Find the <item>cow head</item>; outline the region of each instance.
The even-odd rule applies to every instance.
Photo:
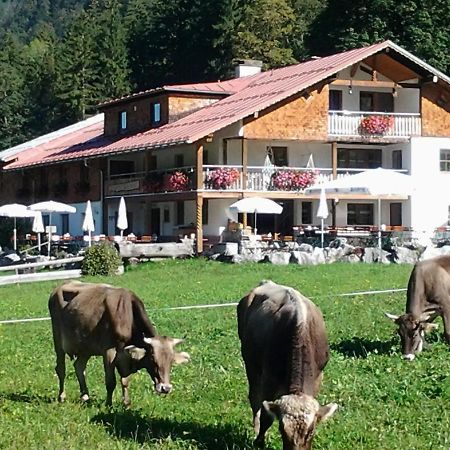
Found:
[[[437,328],[437,324],[429,323],[430,315],[425,313],[418,317],[410,313],[399,316],[387,313],[384,314],[398,325],[398,333],[400,337],[402,350],[403,358],[410,361],[414,360],[416,354],[422,351],[425,340],[425,333],[430,331],[435,328]]]
[[[177,339],[164,336],[156,336],[150,338],[144,337],[144,348],[140,348],[133,345],[125,347],[125,350],[133,360],[138,361],[139,365],[139,369],[144,368],[148,371],[154,382],[155,391],[160,394],[169,394],[173,386],[170,382],[170,372],[173,364],[178,364],[185,363],[190,361],[190,357],[188,353],[175,351],[175,346],[184,341],[181,339]]]
[[[283,442],[283,450],[310,450],[317,423],[325,420],[332,416],[339,405],[332,403],[322,406],[312,397],[306,394],[296,395],[292,394],[283,396],[273,402],[264,401],[263,406],[268,413],[276,417],[279,422],[279,427]]]

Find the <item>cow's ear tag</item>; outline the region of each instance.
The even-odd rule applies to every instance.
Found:
[[[145,356],[146,350],[142,348],[137,347],[133,345],[131,345],[124,348],[124,349],[129,356],[133,359],[136,360],[140,360]]]

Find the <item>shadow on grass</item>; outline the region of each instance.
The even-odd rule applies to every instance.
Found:
[[[15,402],[26,403],[48,403],[46,404],[52,403],[56,401],[56,399],[50,397],[37,394],[31,394],[27,392],[23,392],[21,393],[0,393],[0,400],[7,400]]]
[[[210,425],[202,425],[198,423],[190,422],[180,422],[157,418],[146,417],[137,412],[129,411],[100,413],[92,418],[92,422],[102,424],[111,435],[123,439],[128,439],[143,444],[154,439],[163,439],[171,438],[172,440],[181,439],[181,440],[198,442],[200,447],[211,450],[252,449],[252,444],[251,439],[241,431],[231,425],[227,424],[214,426]]]
[[[361,338],[355,336],[351,339],[342,341],[331,345],[331,349],[336,351],[350,358],[359,358],[363,359],[367,358],[369,354],[386,355],[391,355],[396,352],[395,348],[398,344],[399,339],[395,337],[388,341],[381,341],[377,340],[373,341]]]

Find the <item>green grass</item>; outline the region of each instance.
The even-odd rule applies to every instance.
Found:
[[[405,293],[338,297],[340,293],[405,287],[411,270],[409,265],[391,265],[338,264],[309,267],[253,264],[239,266],[195,260],[154,263],[134,268],[121,277],[94,279],[133,289],[144,301],[150,316],[160,333],[187,338],[180,348],[191,353],[192,363],[176,367],[172,371],[173,393],[166,397],[155,396],[147,373],[138,373],[133,377],[130,389],[132,410],[123,410],[120,400],[120,387],[116,390],[113,410],[104,407],[105,393],[101,360],[94,357],[88,364],[87,375],[92,401],[88,406],[81,405],[72,363],[67,364],[67,403],[56,403],[57,383],[49,322],[41,322],[0,326],[0,448],[17,449],[195,449],[227,450],[252,448],[251,412],[247,399],[247,385],[239,348],[234,307],[169,311],[166,307],[237,301],[262,279],[270,279],[296,288],[314,300],[324,313],[332,351],[319,398],[320,403],[337,402],[341,407],[330,421],[318,427],[314,449],[450,449],[450,361],[448,349],[437,332],[430,337],[431,347],[412,363],[401,361],[398,340],[391,322],[384,318],[383,311],[398,313],[404,309]],[[0,319],[47,316],[47,298],[56,281],[0,288]],[[273,426],[269,433],[268,448],[273,450],[281,448],[277,427]]]

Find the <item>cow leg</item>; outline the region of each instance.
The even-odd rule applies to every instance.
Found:
[[[108,406],[112,406],[112,400],[114,389],[115,391],[116,384],[115,367],[114,360],[116,356],[116,350],[113,348],[107,350],[103,358],[105,374],[105,383],[107,392],[106,405]]]
[[[254,442],[255,447],[263,448],[265,445],[265,434],[272,424],[274,420],[274,416],[268,413],[264,407],[260,407],[259,428],[259,432]]]
[[[74,363],[74,366],[80,389],[80,396],[82,401],[85,402],[89,401],[89,396],[88,389],[86,384],[85,375],[85,370],[89,357],[87,356],[78,356]]]
[[[59,381],[59,387],[58,402],[64,402],[66,397],[64,386],[66,370],[65,361],[65,352],[60,349],[56,349],[56,365],[55,370],[57,374]]]
[[[128,409],[130,407],[131,403],[129,396],[129,390],[128,392],[130,377],[121,377],[122,394],[123,402],[124,406]]]
[[[449,309],[445,309],[443,312],[442,316],[444,328],[444,336],[448,345],[450,345],[450,311]]]

